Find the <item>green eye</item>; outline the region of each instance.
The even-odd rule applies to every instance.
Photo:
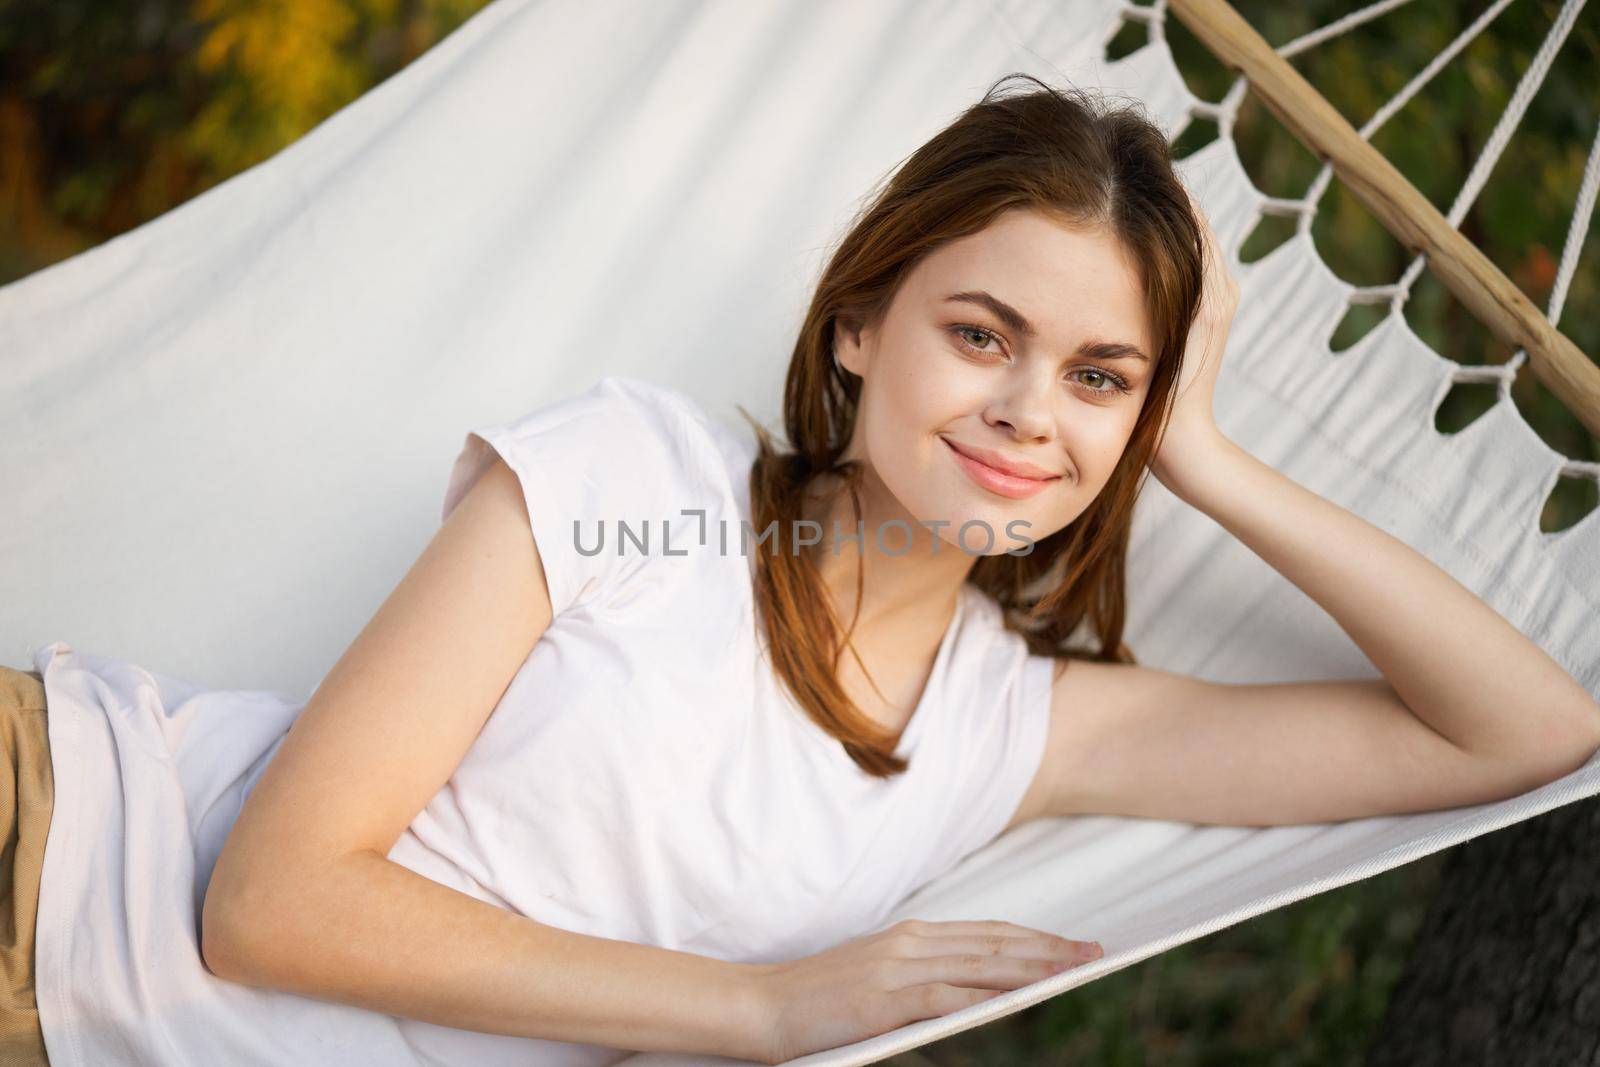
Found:
[[[1110,384],[1105,388],[1092,387],[1088,390],[1093,393],[1127,393],[1131,391],[1131,387],[1127,381],[1111,372],[1098,368],[1081,368],[1075,373],[1094,375]]]
[[[979,354],[996,354],[996,349],[988,347],[979,347],[967,341],[966,337],[976,337],[983,341],[993,341],[997,343],[999,339],[993,332],[981,327],[964,324],[952,327],[952,332],[956,335],[962,347]]]

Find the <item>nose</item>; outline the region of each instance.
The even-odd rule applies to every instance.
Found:
[[[1053,420],[1047,382],[1042,385],[1030,376],[1017,375],[1003,393],[995,398],[985,413],[985,418],[990,424],[1009,428],[1017,440],[1048,440],[1052,434]]]

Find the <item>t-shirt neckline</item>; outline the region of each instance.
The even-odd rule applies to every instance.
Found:
[[[956,605],[938,648],[926,683],[893,751],[896,758],[907,759],[914,753],[935,707],[936,689],[940,691],[955,640],[968,611],[968,598],[976,592],[964,578],[957,590]],[[796,702],[772,669],[770,651],[766,646],[766,635],[753,610],[751,618],[758,646],[763,652],[769,684],[784,697],[789,710],[800,720],[800,728],[822,743],[836,758],[854,769],[860,770],[839,741],[817,724]],[[749,499],[747,483],[743,492],[736,493],[740,518],[753,523],[753,504]],[[746,561],[749,593],[754,601],[757,564],[752,551]],[[754,458],[755,444],[749,443],[750,454],[739,466],[747,480]]]
[[[947,662],[964,617],[970,591],[964,579],[957,590],[955,607],[936,653],[926,684],[894,750],[894,754],[900,758],[907,758],[914,752],[935,703],[936,690],[942,691]]]
[[[893,751],[896,758],[909,759],[917,750],[921,738],[931,727],[929,721],[940,709],[949,662],[953,655],[953,649],[968,610],[968,598],[975,593],[964,580],[958,589],[956,605],[936,653],[926,683]],[[860,768],[845,750],[843,744],[820,726],[795,702],[782,681],[771,670],[768,656],[769,684],[785,697],[784,704],[787,710],[799,720],[798,727],[829,752],[831,759],[840,765],[859,772]]]

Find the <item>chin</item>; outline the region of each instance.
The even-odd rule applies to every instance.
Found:
[[[941,492],[930,504],[928,510],[913,509],[923,522],[943,521],[948,524],[937,529],[937,534],[949,548],[974,556],[997,555],[1014,546],[1006,531],[1007,525],[1020,519],[1032,521],[1025,509],[1007,505],[1004,501],[989,502],[977,499],[978,494],[964,486],[941,486]],[[983,524],[968,526],[963,546],[961,532],[963,525],[968,523]],[[1029,527],[1018,527],[1022,532],[1029,532]]]

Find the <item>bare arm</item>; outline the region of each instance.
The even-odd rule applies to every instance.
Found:
[[[1434,732],[1471,756],[1521,769],[1524,776],[1550,780],[1579,767],[1600,744],[1600,707],[1585,689],[1544,651],[1465,586],[1415,549],[1357,515],[1308,490],[1217,433],[1212,448],[1197,451],[1169,475],[1180,496],[1218,522],[1326,610],[1374,664],[1402,705]]]
[[[692,1051],[759,1059],[765,1046],[752,979],[758,969],[688,953],[560,930],[443,886],[385,858],[400,834],[453,773],[521,664],[552,620],[548,590],[516,476],[498,459],[460,502],[411,569],[318,688],[252,792],[220,853],[203,906],[202,943],[206,966],[218,976],[457,1028],[643,1050]]]
[[[1442,737],[1410,711],[1382,678],[1239,685],[1211,682],[1144,666],[1074,661],[1054,687],[1051,732],[1041,770],[1015,822],[1038,816],[1097,813],[1211,824],[1266,827],[1428,811],[1494,801],[1526,792],[1578,767],[1585,757],[1582,745],[1564,748],[1565,763],[1543,756],[1537,763],[1481,757]]]
[[[1129,664],[1072,662],[1053,685],[1051,729],[1042,766],[1017,821],[1035,814],[1102,813],[1254,826],[1315,822],[1456,807],[1516,796],[1580,768],[1600,745],[1600,706],[1561,666],[1454,578],[1404,543],[1220,439],[1217,448],[1200,453],[1186,481],[1170,468],[1168,486],[1209,514],[1325,608],[1385,677],[1256,685],[1221,684]]]

